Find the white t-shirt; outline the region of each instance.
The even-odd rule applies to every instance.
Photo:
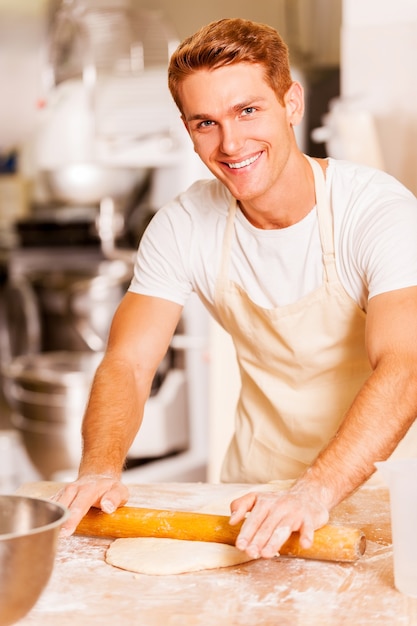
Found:
[[[417,200],[412,193],[392,177],[383,172],[357,164],[330,159],[326,174],[326,188],[333,212],[336,265],[340,281],[349,295],[366,311],[368,298],[387,291],[417,285]],[[218,180],[198,181],[177,198],[157,211],[141,240],[130,291],[170,300],[183,305],[192,291],[196,292],[216,319],[213,307],[215,283],[218,274],[230,196],[228,191]],[[265,230],[254,227],[238,208],[236,213],[230,263],[230,278],[242,287],[256,304],[267,309],[293,303],[317,288],[323,281],[323,268],[316,210],[313,206],[304,219],[288,228]]]

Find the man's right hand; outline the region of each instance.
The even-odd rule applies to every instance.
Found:
[[[87,513],[92,506],[100,509],[105,513],[113,513],[118,507],[123,505],[127,502],[129,495],[128,488],[117,478],[104,475],[86,475],[79,478],[75,481],[66,485],[56,494],[51,499],[69,508],[70,513],[70,517],[62,527],[60,534],[61,537],[68,537],[73,534],[81,520]]]

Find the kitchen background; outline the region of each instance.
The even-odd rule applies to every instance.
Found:
[[[170,52],[178,41],[213,19],[238,16],[268,23],[278,29],[290,45],[293,74],[305,87],[307,106],[305,121],[296,131],[300,147],[312,155],[348,158],[386,169],[417,194],[417,76],[414,67],[417,56],[417,4],[412,0],[339,0],[213,0],[208,4],[183,0],[0,0],[0,360],[1,364],[0,433],[0,492],[14,489],[21,482],[34,478],[71,479],[75,474],[80,452],[79,428],[93,372],[103,350],[111,316],[129,282],[133,253],[147,222],[160,205],[196,179],[209,174],[196,159],[166,89],[166,67]],[[233,410],[239,382],[230,341],[205,313],[199,302],[190,300],[167,355],[159,369],[146,409],[143,429],[130,450],[125,477],[127,481],[218,480],[220,464],[233,428]]]

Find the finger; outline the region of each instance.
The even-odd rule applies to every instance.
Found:
[[[264,510],[264,517],[262,520],[258,512],[256,518],[252,512],[248,520],[258,525],[255,529],[249,528],[248,533],[253,533],[246,549],[247,554],[261,556],[265,558],[271,558],[278,555],[280,548],[287,540],[294,529],[290,522],[286,517],[282,517],[278,511],[272,511],[268,508]],[[244,531],[248,530],[241,527]],[[237,548],[239,546],[237,541]]]
[[[70,515],[69,519],[63,524],[60,530],[60,537],[68,537],[72,535],[75,531],[82,518],[86,515],[90,508],[90,504],[89,500],[80,498],[76,498],[69,509]]]
[[[256,501],[256,494],[252,493],[248,493],[243,496],[232,501],[230,506],[231,512],[230,521],[229,519],[231,525],[234,525],[243,520],[244,520],[248,512],[251,511]]]
[[[265,542],[265,538],[261,534],[266,532],[262,530],[262,526],[268,514],[268,510],[261,507],[252,510],[243,523],[236,541],[236,547],[241,550],[246,551],[248,555],[254,558],[259,558],[261,550]]]
[[[101,500],[100,503],[100,507],[103,512],[108,514],[112,514],[117,508],[117,506],[111,498],[106,494]]]
[[[62,488],[56,493],[50,497],[50,501],[58,502],[67,507],[71,505],[78,492],[78,488],[73,484],[69,484]]]
[[[117,507],[124,503],[128,500],[129,492],[126,486],[116,481],[96,481],[88,479],[88,481],[82,480],[69,485],[57,495],[60,502],[69,508],[70,512],[70,516],[66,523],[61,527],[61,537],[67,537],[73,534],[83,517],[88,513],[89,509],[93,506],[100,508],[106,513],[111,513],[115,511]]]
[[[262,546],[260,546],[260,555],[264,558],[272,558],[279,555],[279,551],[284,543],[288,540],[292,532],[290,526],[285,525],[283,526],[277,526],[271,535],[268,541]]]
[[[310,548],[313,542],[314,536],[314,531],[315,529],[312,523],[311,524],[310,520],[304,522],[300,529],[300,534],[299,541],[302,548],[306,549]]]
[[[89,492],[81,491],[71,506],[70,510],[72,514],[72,522],[77,524],[74,528],[72,525],[74,531],[83,517],[88,513],[89,509],[93,506],[100,508],[104,512],[108,514],[112,513],[120,506],[126,503],[129,497],[129,490],[124,484],[118,482],[114,483],[106,490],[100,489],[103,493],[97,497],[97,491],[100,485],[96,485],[93,495],[90,489]]]
[[[100,501],[100,507],[103,512],[110,514],[114,512],[118,507],[123,505],[128,501],[129,493],[127,487],[120,483],[116,483],[118,484],[114,485],[104,493]]]

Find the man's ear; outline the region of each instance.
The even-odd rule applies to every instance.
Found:
[[[285,106],[287,111],[287,116],[289,121],[292,126],[299,124],[302,120],[304,113],[304,91],[302,85],[298,81],[294,81],[286,93],[284,97]]]

